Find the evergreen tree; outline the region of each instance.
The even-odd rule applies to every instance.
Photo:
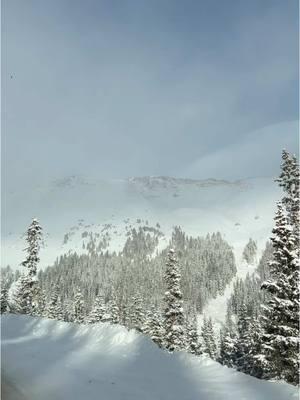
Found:
[[[285,207],[288,215],[288,222],[293,228],[297,243],[299,243],[299,232],[300,226],[299,222],[300,216],[300,195],[299,191],[300,186],[300,182],[299,165],[295,156],[290,154],[285,150],[283,150],[282,155],[281,174],[276,180],[283,189],[284,193],[284,197],[282,199],[282,203]]]
[[[261,351],[262,341],[262,329],[261,324],[259,319],[253,318],[250,321],[248,329],[249,335],[249,351],[248,355],[249,373],[251,375],[261,379],[264,375],[264,370],[263,359],[261,359],[262,349]]]
[[[243,259],[249,264],[253,264],[256,260],[257,246],[255,241],[251,238],[250,238],[247,244],[244,249],[243,254]]]
[[[12,298],[11,308],[14,313],[27,314],[34,315],[34,291],[35,293],[34,287],[36,283],[28,276],[27,272],[23,272],[20,276],[17,282],[13,293]]]
[[[262,289],[266,291],[269,295],[268,299],[263,308],[262,322],[263,328],[262,354],[260,358],[266,376],[285,380],[290,383],[298,384],[299,358],[299,271],[298,246],[294,228],[288,223],[294,221],[292,217],[288,220],[281,203],[279,203],[275,219],[272,241],[274,249],[274,260],[270,262],[270,278],[262,284]],[[287,202],[290,212],[294,209],[292,201]]]
[[[59,288],[57,284],[56,283],[53,288],[49,301],[48,305],[45,308],[44,313],[45,317],[52,319],[63,320],[63,315],[61,302],[59,296]]]
[[[141,332],[143,331],[143,326],[145,317],[142,305],[142,300],[139,294],[132,298],[132,303],[130,311],[131,316],[130,321],[131,319],[130,326],[131,328]]]
[[[202,333],[202,335],[204,343],[204,350],[203,348],[204,353],[208,354],[210,358],[214,359],[215,361],[217,354],[217,349],[215,335],[212,321],[211,317],[207,320],[204,318]]]
[[[27,231],[26,240],[28,245],[26,249],[27,253],[27,258],[20,264],[26,268],[26,272],[20,277],[19,282],[17,296],[16,301],[17,305],[16,309],[18,313],[32,314],[34,313],[36,293],[37,279],[36,275],[37,273],[37,266],[40,260],[38,255],[40,248],[40,244],[42,237],[42,229],[36,219],[33,220]]]
[[[290,383],[297,384],[299,380],[299,257],[300,248],[299,243],[299,220],[300,216],[299,209],[299,166],[295,157],[284,150],[282,156],[281,174],[277,180],[284,191],[282,202],[278,204],[272,240],[274,252],[274,258],[270,263],[270,278],[263,283],[262,287],[268,294],[266,303],[263,308],[262,323],[262,352],[258,356],[264,371],[265,376],[283,379]]]
[[[35,307],[33,315],[36,316],[43,317],[41,316],[46,316],[46,298],[45,291],[38,286],[36,286],[36,294],[35,299],[36,307]]]
[[[237,336],[234,351],[234,363],[238,370],[242,371],[249,374],[250,368],[249,361],[248,357],[250,348],[250,340],[248,328],[249,328],[249,318],[247,314],[247,309],[245,304],[243,303],[239,310],[237,326]]]
[[[261,283],[269,278],[269,273],[270,275],[269,268],[269,262],[272,260],[273,256],[273,246],[271,242],[272,241],[268,241],[262,255],[258,265],[257,268],[257,272],[259,276]]]
[[[196,316],[194,313],[191,318],[187,318],[186,327],[186,350],[190,353],[195,355],[199,355],[203,352],[201,352],[201,347],[197,330],[197,321]]]
[[[237,338],[231,316],[229,307],[228,306],[225,325],[221,330],[220,335],[220,353],[218,361],[222,364],[232,368],[235,364],[235,353]]]
[[[167,349],[172,352],[176,350],[181,350],[184,346],[184,331],[183,327],[184,323],[184,317],[182,304],[182,295],[180,285],[180,278],[181,278],[177,260],[173,249],[169,249],[168,258],[166,265],[165,280],[167,290],[164,297],[166,306],[164,315],[165,319],[165,345]]]
[[[150,337],[153,341],[155,343],[160,347],[163,347],[164,339],[163,322],[161,316],[158,312],[156,306],[152,306],[147,316],[143,326],[143,333],[144,333]]]
[[[103,320],[103,318],[106,313],[106,309],[104,300],[103,296],[99,295],[98,295],[95,300],[92,310],[87,319],[87,323],[97,323]]]
[[[7,286],[6,284],[2,284],[1,287],[1,300],[0,298],[1,306],[1,314],[7,312],[8,308],[8,291]]]
[[[79,323],[83,323],[85,318],[84,311],[84,298],[79,288],[74,298],[74,322]]]
[[[111,300],[108,302],[107,307],[107,311],[104,315],[102,319],[103,322],[110,322],[114,324],[119,324],[120,322],[120,310],[117,304],[116,299],[114,294],[113,293]]]

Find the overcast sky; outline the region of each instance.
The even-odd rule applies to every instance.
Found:
[[[292,151],[297,150],[298,111],[298,0],[292,0],[134,0],[2,0],[2,49],[3,53],[2,84],[2,170],[4,181],[14,186],[75,174],[109,178],[119,178],[139,175],[167,175],[200,178],[211,177],[232,179],[258,175],[271,175],[277,173],[280,151],[283,146]]]

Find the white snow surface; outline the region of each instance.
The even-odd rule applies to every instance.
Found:
[[[87,326],[25,316],[7,315],[1,317],[2,333],[2,382],[5,392],[5,400],[83,400],[215,400],[285,400],[298,398],[297,388],[282,382],[270,382],[262,381],[223,366],[206,358],[192,356],[182,352],[171,354],[161,350],[146,337],[133,331],[129,331],[120,326],[101,323]]]

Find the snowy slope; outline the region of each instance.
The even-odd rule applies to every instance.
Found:
[[[1,265],[5,267],[8,263],[14,268],[18,266],[23,258],[24,239],[22,235],[26,230],[33,217],[38,217],[44,230],[45,246],[41,253],[41,267],[52,264],[56,257],[63,253],[70,251],[83,252],[82,245],[85,232],[99,235],[99,242],[106,234],[110,241],[110,249],[121,250],[126,238],[126,233],[129,228],[138,225],[137,220],[142,219],[144,224],[148,221],[150,226],[155,226],[158,221],[165,236],[163,244],[168,241],[173,225],[179,225],[190,235],[205,235],[209,232],[220,231],[234,247],[237,252],[241,251],[250,236],[263,244],[270,233],[276,200],[280,198],[279,191],[272,178],[258,178],[232,182],[212,179],[201,180],[179,179],[168,177],[144,177],[110,181],[98,180],[73,176],[42,184],[38,187],[27,188],[21,193],[12,189],[6,193],[3,200],[2,247]]]
[[[157,348],[149,339],[132,331],[128,332],[124,327],[99,324],[92,326],[77,326],[73,324],[24,316],[6,315],[1,317],[2,325],[2,359],[3,383],[7,391],[12,394],[4,400],[86,400],[211,400],[285,400],[298,398],[298,389],[285,383],[273,383],[259,380],[227,368],[205,358],[197,358],[183,353],[169,354]]]
[[[237,272],[235,276],[231,281],[226,287],[222,295],[219,294],[215,299],[210,299],[204,307],[202,314],[199,314],[197,319],[199,332],[201,332],[201,328],[203,323],[204,316],[212,318],[214,325],[216,334],[218,335],[220,329],[225,321],[226,317],[227,306],[227,302],[230,297],[232,293],[235,282],[239,279],[245,279],[248,273],[251,275],[254,272],[258,265],[259,260],[262,254],[263,248],[258,248],[257,261],[253,264],[248,264],[244,259],[243,261],[241,253],[236,254]]]

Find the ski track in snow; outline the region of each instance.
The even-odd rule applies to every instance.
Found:
[[[225,322],[227,307],[227,302],[233,292],[233,288],[236,281],[240,278],[245,279],[248,273],[251,275],[257,267],[260,259],[263,252],[263,247],[258,249],[257,256],[257,262],[253,264],[249,264],[242,259],[242,248],[235,249],[235,257],[237,261],[237,272],[235,276],[231,281],[226,287],[223,295],[218,295],[215,299],[211,299],[206,305],[203,310],[203,313],[198,315],[197,319],[198,331],[200,334],[204,316],[211,317],[213,321],[215,328],[215,332],[218,337],[219,333],[219,330]]]
[[[80,325],[26,316],[6,315],[1,317],[2,327],[2,368],[4,372],[4,400],[119,400],[228,400],[285,400],[298,398],[297,388],[282,382],[270,382],[262,381],[223,366],[204,357],[196,357],[183,353],[170,354],[161,350],[146,337],[117,325],[113,326],[108,324]]]

